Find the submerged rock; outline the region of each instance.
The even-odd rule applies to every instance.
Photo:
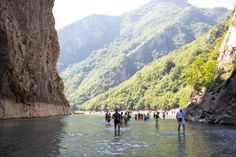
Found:
[[[32,117],[54,115],[65,114],[69,114],[69,105],[63,93],[63,84],[56,70],[56,65],[59,53],[59,47],[57,33],[54,27],[55,24],[52,9],[54,4],[54,0],[5,0],[1,0],[0,3],[0,118]]]

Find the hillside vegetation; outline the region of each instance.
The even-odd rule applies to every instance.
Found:
[[[69,61],[76,64],[71,65],[63,71],[62,75],[65,85],[65,93],[71,105],[78,105],[82,104],[93,97],[107,91],[111,88],[116,86],[130,78],[139,70],[144,66],[152,61],[166,55],[171,51],[177,49],[186,44],[191,42],[207,31],[213,26],[227,16],[229,10],[220,8],[212,9],[202,9],[191,6],[186,0],[155,0],[134,11],[112,19],[112,17],[106,17],[105,19],[101,16],[97,16],[87,17],[97,19],[94,24],[90,24],[91,20],[85,19],[66,28],[59,33],[59,37],[66,41],[62,46],[62,56]],[[73,31],[81,28],[74,25],[80,25],[83,21],[83,28],[86,28],[87,33],[80,38],[77,36],[73,36],[74,41],[72,43],[62,34],[73,34]],[[95,43],[101,41],[98,46],[92,47],[89,43],[90,40]],[[82,44],[84,47],[77,51],[69,48],[75,48]],[[77,60],[75,56],[80,56],[85,56],[81,60]],[[103,40],[105,35],[109,36]],[[71,53],[76,53],[73,55],[68,55]],[[70,50],[70,53],[66,51],[64,50]],[[83,48],[86,52],[82,51]],[[112,29],[114,26],[115,30]],[[73,27],[73,29],[68,28]]]
[[[83,109],[105,109],[118,107],[124,109],[152,109],[159,108],[168,109],[176,107],[185,107],[187,104],[190,92],[192,88],[199,89],[203,87],[209,87],[213,80],[216,70],[217,59],[220,47],[221,44],[229,25],[229,19],[224,22],[225,23],[219,25],[200,38],[190,44],[182,47],[178,50],[171,53],[161,58],[154,61],[135,74],[132,78],[128,80],[116,87],[109,90],[109,91],[97,96],[86,102],[80,107]]]

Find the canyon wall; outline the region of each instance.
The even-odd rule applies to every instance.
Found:
[[[224,40],[222,43],[220,52],[218,58],[217,73],[215,77],[214,81],[209,89],[203,89],[202,94],[197,93],[193,91],[190,98],[191,103],[186,110],[187,119],[195,121],[201,121],[214,123],[227,124],[236,124],[236,65],[236,12],[235,9],[232,15],[230,25],[228,31],[225,36]]]
[[[59,47],[57,33],[54,27],[55,23],[52,11],[54,0],[1,0],[0,3],[0,118],[3,119],[8,118],[31,117],[47,116],[54,115],[69,114],[70,112],[68,103],[63,93],[63,83],[56,70],[56,65],[59,53]]]

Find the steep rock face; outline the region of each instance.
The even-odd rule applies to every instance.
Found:
[[[54,28],[54,19],[52,11],[54,0],[37,0],[33,1],[29,0],[1,0],[0,3],[0,78],[0,118],[32,117],[39,116],[43,116],[63,114],[69,114],[69,105],[63,94],[63,84],[56,71],[56,64],[59,53],[59,46],[57,38],[57,34]]]
[[[233,14],[232,22],[222,44],[218,59],[218,71],[215,77],[214,83],[213,83],[211,88],[217,89],[217,91],[206,91],[201,95],[192,93],[191,99],[191,103],[187,109],[187,118],[191,120],[204,121],[216,123],[231,124],[236,124],[236,77],[235,73],[236,53],[236,29],[235,25],[236,23],[235,19],[236,13]]]

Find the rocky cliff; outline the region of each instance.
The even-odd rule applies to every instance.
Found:
[[[59,47],[57,34],[54,28],[54,18],[52,13],[52,9],[54,4],[54,0],[1,0],[0,3],[0,118],[34,117],[64,114],[69,114],[69,105],[63,94],[63,84],[56,70],[56,64],[59,53]]]
[[[191,120],[211,122],[213,123],[232,124],[236,124],[236,70],[235,72],[236,62],[236,14],[235,9],[234,12],[231,18],[232,18],[228,31],[225,36],[225,38],[222,44],[218,59],[218,63],[217,67],[218,71],[215,77],[215,79],[210,88],[201,92],[202,94],[197,93],[192,91],[191,99],[191,103],[188,107],[186,112],[187,118]]]

